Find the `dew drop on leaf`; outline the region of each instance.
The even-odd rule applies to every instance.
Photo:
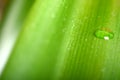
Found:
[[[99,29],[95,32],[95,36],[100,39],[109,40],[114,38],[114,34],[111,30],[110,32],[110,29],[106,28],[101,28],[103,29]]]

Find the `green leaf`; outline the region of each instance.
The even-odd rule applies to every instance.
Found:
[[[119,22],[120,20],[119,1],[117,0],[46,0],[40,1],[42,0],[36,0],[27,19],[23,27],[17,42],[3,72],[1,78],[2,76],[1,80],[35,80],[120,80],[120,75],[119,77],[120,71],[120,59],[119,52],[120,52],[119,45],[120,47],[119,38],[120,40],[119,32],[120,26]],[[106,41],[107,40],[97,38],[94,34],[98,29],[102,28],[103,27],[107,27],[111,29],[114,34],[114,38]]]
[[[34,3],[34,0],[10,0],[5,10],[3,18],[0,24],[0,72],[1,74],[3,67],[4,69],[4,65],[6,62],[7,58],[8,58],[12,48],[13,48],[15,41],[16,43],[16,38],[17,38],[22,26],[24,21],[27,16],[27,14],[28,14],[32,4]]]

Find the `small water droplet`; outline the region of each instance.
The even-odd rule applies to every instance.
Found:
[[[95,32],[95,36],[100,39],[108,40],[113,39],[114,35],[114,33],[110,31],[111,30],[107,28],[104,28],[100,29]]]

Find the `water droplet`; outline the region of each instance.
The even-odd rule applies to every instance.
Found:
[[[107,28],[104,28],[100,29],[95,32],[95,36],[100,39],[108,40],[113,39],[114,35],[114,33],[110,31],[111,30]]]

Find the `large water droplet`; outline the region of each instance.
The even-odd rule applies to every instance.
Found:
[[[113,39],[114,35],[114,33],[110,31],[111,30],[107,28],[104,28],[100,29],[95,32],[95,36],[100,39],[108,40]]]

